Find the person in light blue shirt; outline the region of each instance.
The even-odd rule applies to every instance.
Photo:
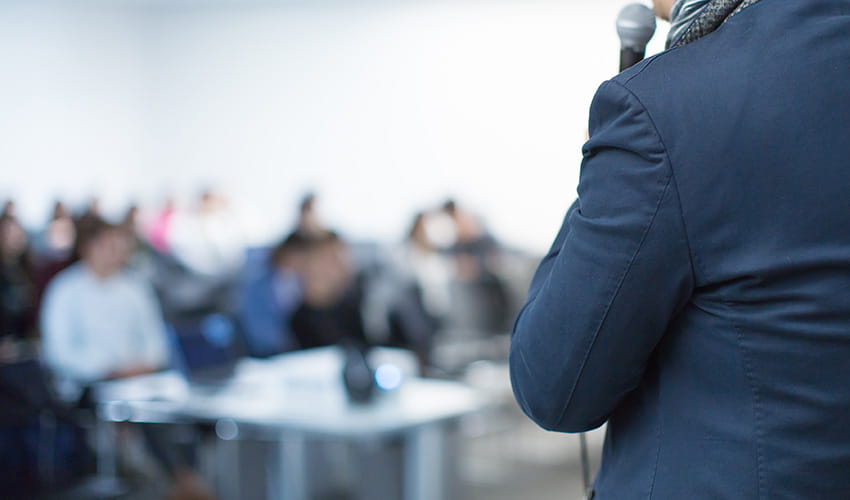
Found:
[[[76,398],[83,387],[96,381],[148,373],[165,367],[169,361],[169,351],[165,328],[159,306],[151,286],[144,279],[124,269],[130,250],[130,236],[121,228],[99,220],[88,224],[80,236],[81,261],[58,274],[48,286],[41,314],[44,355],[47,364],[57,376],[62,394],[71,399]]]

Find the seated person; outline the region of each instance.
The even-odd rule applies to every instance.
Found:
[[[361,311],[362,295],[362,288],[352,268],[346,244],[335,233],[329,232],[324,235],[309,238],[304,257],[302,272],[303,299],[301,304],[292,316],[290,324],[301,348],[308,348],[332,345],[351,340],[365,344],[366,338]]]
[[[67,264],[73,259],[74,247],[76,236],[76,227],[75,222],[65,204],[57,200],[54,205],[51,217],[46,227],[40,236],[37,245],[40,256],[47,261],[56,265]]]
[[[292,315],[290,326],[301,348],[319,347],[344,343],[358,345],[378,345],[410,349],[416,353],[423,367],[428,363],[434,326],[424,309],[418,290],[390,276],[357,274],[353,269],[348,246],[333,232],[308,239],[300,263],[300,277],[302,302]]]
[[[78,399],[84,387],[96,381],[140,375],[163,369],[169,363],[169,350],[165,327],[156,298],[149,284],[125,269],[131,250],[132,236],[123,228],[92,217],[81,228],[78,244],[81,260],[57,275],[48,287],[42,310],[42,331],[45,361],[60,381],[60,394],[71,400]],[[175,450],[165,430],[149,426],[143,429],[148,448],[173,479],[172,496],[176,498],[212,498],[196,473]]]
[[[308,238],[299,233],[294,232],[272,250],[267,267],[255,276],[249,277],[241,295],[239,310],[240,319],[245,335],[249,355],[256,357],[265,357],[293,350],[298,346],[289,326],[290,318],[302,300],[301,274],[309,242]]]
[[[163,368],[170,360],[165,328],[157,302],[151,287],[144,281],[124,269],[130,253],[131,237],[123,229],[100,220],[91,220],[79,235],[78,246],[82,260],[58,274],[48,286],[42,309],[41,319],[44,351],[46,362],[60,381],[60,393],[72,399],[79,397],[82,388],[95,381],[149,373]]]
[[[6,338],[20,339],[34,337],[36,328],[36,290],[34,269],[29,249],[28,236],[19,222],[11,215],[0,216],[0,343]]]

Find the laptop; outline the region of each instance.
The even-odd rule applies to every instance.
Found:
[[[176,368],[181,372],[188,382],[194,386],[221,387],[231,379],[239,359],[236,328],[233,320],[222,314],[211,314],[198,318],[186,319],[170,324],[169,330],[175,345],[176,357]]]

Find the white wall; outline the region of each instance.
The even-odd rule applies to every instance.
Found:
[[[144,87],[149,71],[136,55],[142,50],[146,39],[138,19],[121,10],[52,7],[33,2],[0,2],[0,66],[4,75],[0,92],[0,195],[15,196],[29,223],[36,222],[45,216],[54,194],[78,199],[96,191],[109,191],[107,198],[115,205],[118,193],[132,186],[132,176],[150,162],[142,139],[148,131],[143,113]]]
[[[8,78],[0,93],[0,195],[16,196],[29,223],[38,223],[56,194],[78,200],[91,193],[101,193],[108,208],[116,210],[130,197],[153,201],[163,192],[190,194],[202,186],[216,185],[232,195],[253,222],[249,230],[257,240],[274,237],[291,218],[295,200],[306,187],[319,190],[327,220],[351,236],[391,239],[401,234],[414,210],[437,203],[450,194],[481,212],[497,235],[514,245],[540,251],[548,245],[568,204],[573,200],[589,103],[596,86],[616,72],[618,44],[613,25],[621,0],[363,0],[294,2],[157,0],[35,2],[31,0],[0,3],[0,61]],[[662,26],[652,47],[659,50],[665,30]]]

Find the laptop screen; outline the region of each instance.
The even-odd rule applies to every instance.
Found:
[[[172,336],[175,340],[178,360],[178,368],[189,378],[201,374],[205,374],[232,368],[238,357],[236,353],[236,335],[233,323],[229,318],[220,314],[212,314],[199,319],[183,321],[170,326]]]

